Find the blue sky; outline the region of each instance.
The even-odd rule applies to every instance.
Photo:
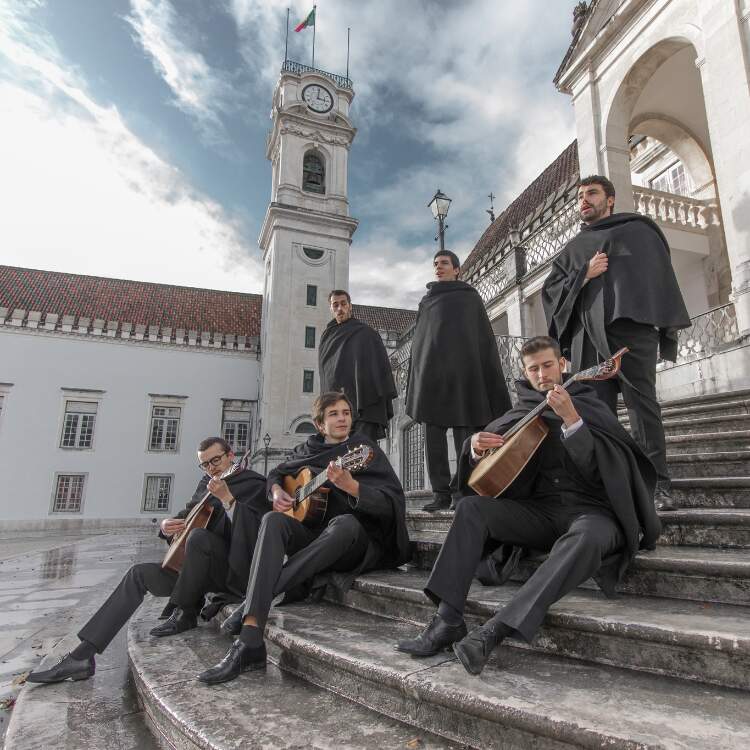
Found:
[[[270,167],[264,152],[272,92],[283,59],[286,7],[291,7],[292,27],[310,11],[311,3],[255,0],[0,0],[0,203],[3,213],[2,262],[46,269],[253,292],[263,290],[257,235],[270,195]],[[429,278],[436,226],[426,205],[438,186],[453,199],[446,242],[464,259],[487,225],[488,192],[495,193],[498,212],[575,137],[570,98],[556,92],[551,80],[570,40],[573,0],[469,0],[437,2],[382,0],[319,0],[315,65],[336,73],[346,71],[346,27],[352,27],[351,74],[357,94],[351,114],[359,130],[350,157],[349,195],[352,214],[361,221],[351,251],[351,291],[358,302],[415,307]],[[289,57],[309,64],[312,30],[290,35]]]

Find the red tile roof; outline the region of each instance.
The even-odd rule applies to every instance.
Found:
[[[250,337],[260,336],[262,295],[249,294],[47,271],[0,265],[0,307],[7,307],[11,312],[17,308],[45,313],[100,319],[189,330],[227,333]]]
[[[490,254],[508,235],[511,230],[520,228],[524,220],[545,203],[548,198],[562,188],[578,179],[579,171],[577,141],[573,141],[493,222],[482,235],[462,266],[462,277],[470,276]]]
[[[414,323],[417,311],[398,308],[391,308],[357,304],[353,304],[353,313],[355,317],[379,331],[385,331],[402,333]]]

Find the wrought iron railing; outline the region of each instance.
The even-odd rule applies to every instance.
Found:
[[[580,221],[576,198],[566,203],[553,215],[551,219],[522,241],[525,254],[526,272],[527,274],[551,261],[580,230]]]
[[[680,331],[678,337],[678,346],[677,361],[673,363],[664,361],[660,362],[659,369],[665,369],[688,362],[707,357],[732,345],[737,342],[739,335],[735,309],[731,302],[714,308],[691,319],[691,326]]]
[[[396,349],[390,358],[391,365],[397,389],[401,400],[405,397],[408,375],[412,341],[414,332],[414,326],[411,326],[402,336],[399,341]]]
[[[305,73],[315,73],[325,77],[332,81],[339,87],[345,89],[353,89],[353,82],[347,77],[335,74],[290,60],[285,60],[282,66],[282,72],[289,72],[297,75],[301,75]]]
[[[528,338],[522,337],[503,335],[495,336],[497,344],[505,380],[512,399],[515,400],[516,393],[515,388],[515,381],[523,377],[521,361],[520,356],[521,348]]]

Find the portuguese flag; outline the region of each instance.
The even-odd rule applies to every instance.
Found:
[[[303,21],[296,26],[294,30],[295,32],[299,32],[306,28],[315,26],[315,6]]]

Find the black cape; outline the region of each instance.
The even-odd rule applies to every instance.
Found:
[[[381,437],[385,435],[385,428],[393,415],[392,400],[398,396],[387,352],[380,336],[374,329],[353,317],[340,324],[333,320],[327,325],[320,339],[319,358],[320,393],[343,390],[352,402],[354,409],[353,418],[380,425],[383,429]]]
[[[511,403],[499,356],[496,340],[482,300],[474,288],[463,281],[429,282],[427,293],[420,302],[413,336],[406,393],[406,413],[416,421],[446,427],[483,425],[510,408]]]
[[[236,501],[232,521],[227,515],[220,500],[212,495],[208,501],[214,509],[207,529],[223,537],[229,547],[227,585],[229,591],[243,595],[247,587],[250,565],[257,538],[262,516],[272,508],[266,497],[266,477],[251,470],[247,469],[226,478],[226,482]],[[191,499],[183,510],[178,512],[174,518],[185,518],[193,507],[206,495],[209,475],[205,475],[199,482]],[[161,538],[167,538],[160,532]]]
[[[636,322],[656,326],[660,334],[660,357],[674,362],[677,354],[677,330],[690,326],[690,319],[671,264],[667,241],[657,224],[647,217],[632,213],[618,213],[583,227],[580,233],[569,242],[554,261],[543,287],[542,298],[550,336],[558,340],[564,353],[571,358],[576,369],[580,367],[581,340],[586,333],[602,358],[611,356],[604,327],[618,319],[628,318]],[[606,252],[609,259],[608,271],[584,285],[589,260],[599,250]]]
[[[332,575],[328,581],[340,590],[346,590],[360,573],[377,568],[395,568],[409,560],[409,540],[405,520],[405,499],[403,489],[387,457],[377,444],[362,434],[352,433],[346,441],[337,445],[326,444],[320,434],[312,435],[304,442],[295,447],[292,457],[271,471],[268,478],[268,492],[275,483],[281,484],[282,477],[296,475],[303,467],[310,467],[315,475],[327,467],[329,463],[353,448],[365,443],[372,448],[374,455],[372,462],[353,475],[360,485],[360,502],[362,509],[355,507],[350,511],[364,527],[370,539],[369,549],[360,566],[349,573]],[[323,486],[331,489],[331,494],[338,493],[340,501],[351,507],[348,496],[328,481]],[[364,512],[365,506],[376,512]],[[377,514],[379,507],[383,512]]]
[[[626,543],[622,551],[606,559],[595,580],[606,594],[613,595],[615,587],[638,549],[653,549],[661,532],[661,525],[654,507],[653,498],[656,481],[656,472],[651,462],[591,387],[578,381],[569,387],[568,391],[578,412],[594,438],[596,460],[609,504],[625,535]],[[543,401],[545,395],[533,389],[528,380],[518,380],[515,385],[518,398],[517,406],[486,426],[486,431],[502,434]],[[502,497],[532,500],[541,451],[537,451],[521,473],[497,502],[502,502]],[[466,440],[459,462],[459,484],[465,485],[473,468],[470,462],[470,439]],[[542,413],[542,418],[559,431],[562,420],[549,408]],[[467,494],[477,494],[467,488]]]

